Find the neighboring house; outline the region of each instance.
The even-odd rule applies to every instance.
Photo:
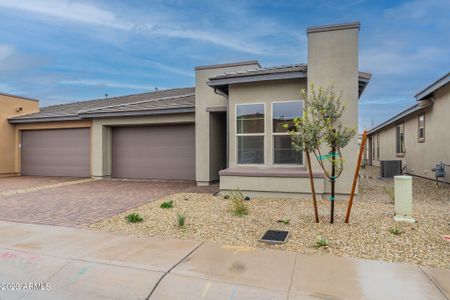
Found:
[[[345,125],[354,128],[358,128],[358,99],[371,78],[369,73],[358,72],[358,43],[359,23],[343,24],[308,28],[308,64],[264,68],[256,61],[252,61],[195,67],[196,80],[195,87],[157,91],[148,93],[65,104],[41,108],[41,112],[8,119],[21,139],[16,144],[16,155],[19,159],[15,171],[19,175],[91,176],[95,178],[135,178],[196,180],[199,185],[207,185],[220,179],[220,186],[223,191],[239,188],[248,194],[281,195],[287,196],[310,193],[308,176],[301,153],[297,153],[292,149],[289,136],[281,125],[303,114],[305,100],[300,98],[300,90],[313,82],[317,87],[333,85],[337,91],[342,91],[346,104],[343,120]],[[349,192],[356,161],[358,148],[356,136],[344,150],[345,168],[337,192],[344,195]],[[315,161],[313,166],[317,192],[323,195],[329,188],[318,165]]]
[[[406,173],[427,178],[434,179],[435,175],[432,171],[436,164],[442,161],[449,166],[450,162],[450,132],[449,128],[450,106],[450,73],[448,73],[415,95],[416,103],[412,106],[372,129],[368,133],[368,151],[367,156],[369,163],[374,166],[379,166],[381,160],[401,160]],[[446,172],[450,172],[448,166]]]
[[[16,163],[14,152],[16,143],[15,126],[8,123],[8,118],[15,116],[37,112],[39,111],[39,107],[38,100],[27,98],[9,94],[0,93],[0,177],[9,176],[16,174],[15,166],[17,162]]]

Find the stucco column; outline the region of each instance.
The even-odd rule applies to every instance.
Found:
[[[342,121],[345,126],[358,130],[358,37],[360,25],[358,22],[353,23],[314,27],[307,28],[308,40],[308,89],[313,83],[316,88],[322,87],[324,88],[333,85],[336,92],[342,92],[343,102],[345,109]],[[358,150],[357,137],[356,134],[349,144],[343,149],[344,163],[344,172],[338,180],[336,186],[336,192],[339,194],[348,194],[351,188],[352,178],[356,165]],[[329,192],[329,182],[327,182],[326,191]]]
[[[94,121],[92,127],[92,160],[91,164],[92,168],[92,177],[98,179],[105,178],[109,178],[111,175],[111,128],[103,125],[99,122]]]

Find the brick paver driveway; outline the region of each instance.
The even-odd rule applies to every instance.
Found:
[[[93,223],[99,220],[119,213],[170,194],[181,192],[214,192],[218,190],[218,186],[202,187],[197,187],[195,182],[177,181],[142,181],[120,180],[97,180],[62,186],[52,187],[40,190],[3,196],[0,189],[0,220],[7,221],[68,226],[73,227]],[[26,177],[16,177],[16,182],[22,179],[27,183],[30,179]],[[8,184],[2,182],[11,178],[0,178],[0,187]]]
[[[55,177],[33,176],[24,176],[20,177],[10,177],[0,178],[0,194],[16,190],[39,187],[72,181],[79,180],[79,178],[63,177]]]

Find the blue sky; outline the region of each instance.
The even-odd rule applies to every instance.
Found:
[[[386,1],[353,0],[331,1],[314,0],[298,1],[265,0],[235,1],[184,1],[180,0],[152,1],[136,1],[0,0],[0,92],[12,93],[40,99],[43,106],[84,99],[101,98],[107,93],[111,96],[143,92],[159,88],[194,86],[193,66],[253,59],[257,59],[265,66],[306,62],[306,42],[305,27],[310,26],[359,20],[362,25],[360,33],[360,70],[373,73],[372,81],[360,101],[360,128],[369,128],[414,103],[413,94],[450,70],[450,2],[446,0]]]

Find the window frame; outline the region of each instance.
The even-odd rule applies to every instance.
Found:
[[[395,126],[395,148],[396,156],[399,157],[403,157],[405,154],[405,143],[406,145],[405,136],[405,129],[404,122],[402,123],[400,123]],[[401,128],[402,129],[403,139],[403,143],[401,143],[400,134],[397,137],[397,128]],[[397,139],[399,139],[399,141],[400,147],[403,152],[398,152],[399,149],[397,149]]]
[[[376,158],[379,162],[380,160],[380,134],[377,134],[376,139]]]
[[[293,100],[289,100],[273,101],[271,102],[270,127],[271,127],[270,134],[270,147],[272,154],[271,161],[271,165],[274,166],[279,166],[296,168],[305,166],[304,161],[304,150],[302,153],[302,164],[279,164],[274,162],[275,160],[275,152],[274,148],[275,144],[274,139],[275,136],[284,136],[289,135],[289,132],[285,133],[284,132],[280,133],[275,133],[274,131],[273,120],[274,104],[281,103],[297,102],[301,102],[303,105],[302,118],[305,112],[305,100],[301,99],[295,99]]]
[[[424,112],[418,115],[418,129],[417,134],[418,132],[418,142],[421,143],[425,142],[425,114]],[[420,123],[420,117],[422,117],[423,115],[423,125],[422,127],[423,131],[423,135],[424,136],[420,137],[420,128],[421,130]]]
[[[235,131],[234,129],[235,139],[235,162],[237,166],[249,166],[247,167],[256,166],[266,166],[266,155],[267,157],[266,148],[266,135],[267,131],[266,118],[267,111],[265,102],[241,102],[239,103],[235,103],[234,119],[234,123]],[[264,129],[263,133],[238,133],[237,120],[237,110],[238,106],[251,105],[260,105],[262,104],[264,108]],[[249,164],[243,164],[239,163],[239,148],[238,137],[240,136],[263,136],[263,163]]]

